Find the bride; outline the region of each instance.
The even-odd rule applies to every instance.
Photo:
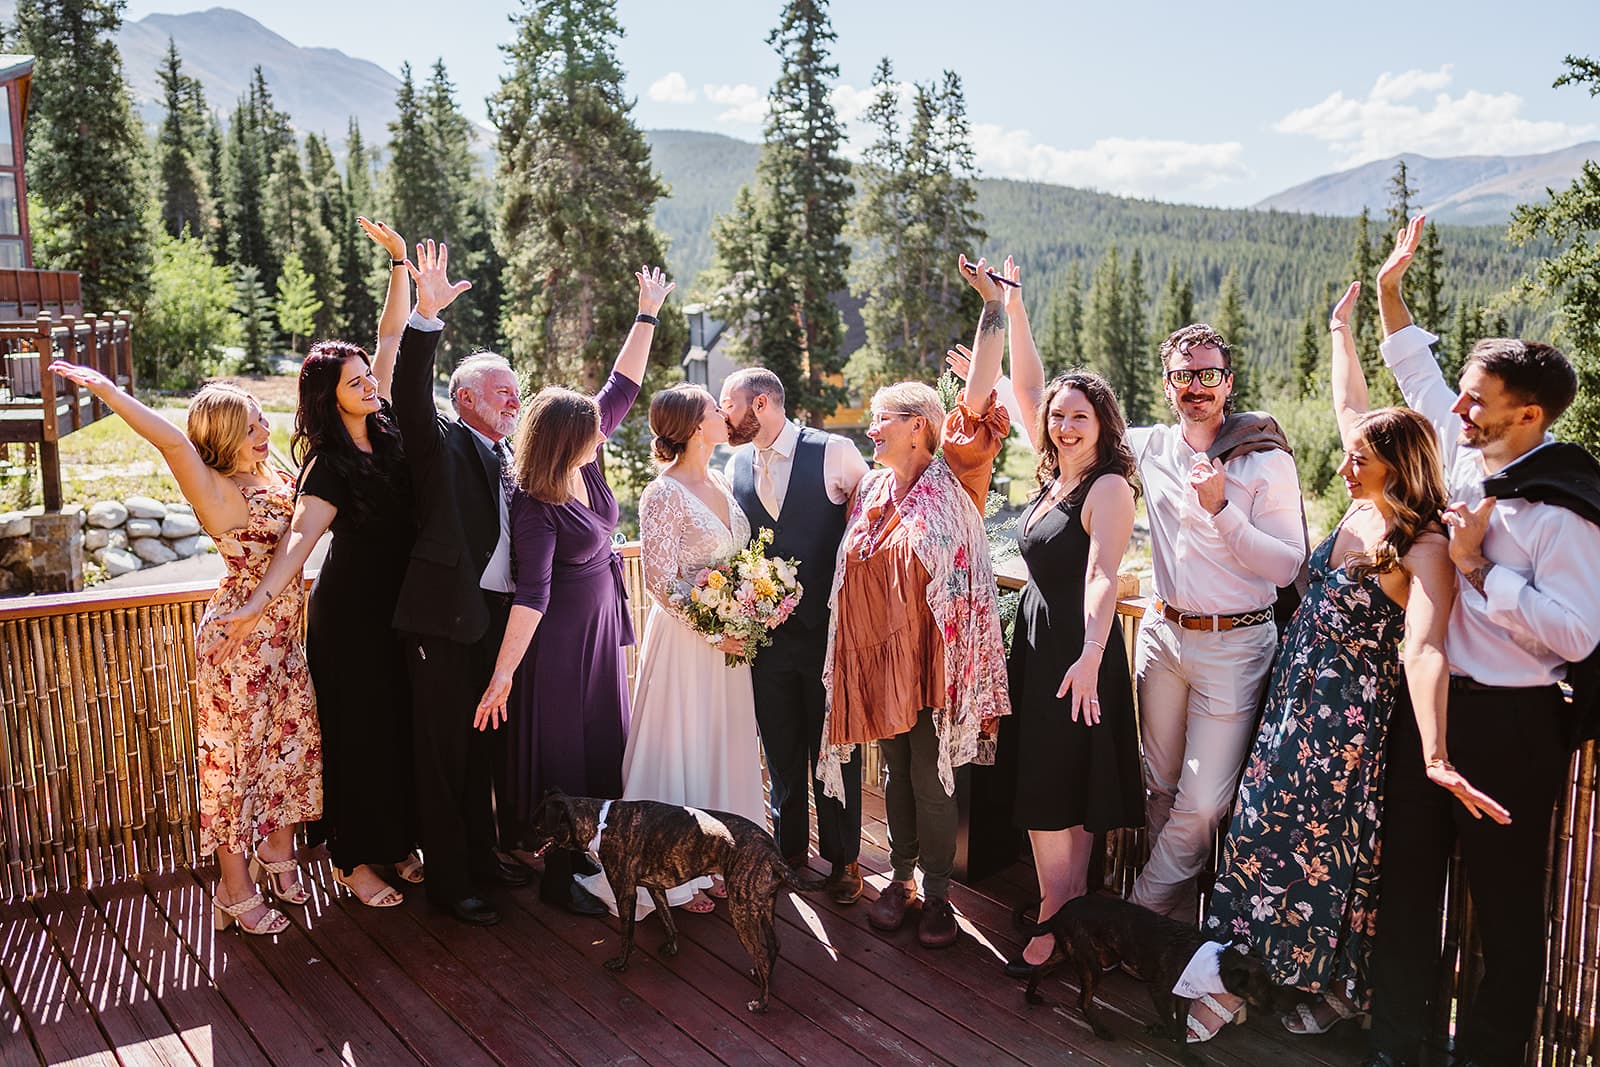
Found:
[[[669,603],[669,596],[688,587],[702,568],[720,565],[748,544],[750,527],[724,478],[707,467],[714,447],[729,440],[725,417],[710,394],[698,386],[681,385],[656,393],[648,409],[655,456],[665,467],[640,495],[640,532],[646,585],[652,601],[639,658],[631,726],[623,760],[624,800],[649,799],[735,813],[765,827],[766,813],[749,665],[725,666],[724,653],[742,653],[742,643],[732,637],[715,646],[686,623]],[[669,904],[709,912],[721,886],[707,876],[668,892]],[[582,880],[615,914],[616,904],[602,873]],[[654,905],[641,887],[637,915],[645,915]]]

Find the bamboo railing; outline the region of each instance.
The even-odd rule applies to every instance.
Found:
[[[191,866],[199,862],[195,741],[195,634],[214,583],[204,582],[123,592],[67,594],[0,601],[0,900],[13,901]],[[1556,813],[1547,869],[1528,875],[1548,878],[1548,957],[1546,982],[1529,1063],[1562,1067],[1590,1062],[1595,1055],[1600,1004],[1600,852],[1593,840],[1600,818],[1596,794],[1596,752],[1592,743],[1575,756],[1570,780]],[[1443,952],[1436,1033],[1447,1034],[1456,1004],[1473,988],[1480,968],[1464,881],[1452,870],[1441,926]],[[1104,870],[1105,885],[1125,893],[1145,856],[1143,830],[1107,834]],[[621,548],[636,629],[641,636],[648,606],[636,543]],[[1141,607],[1137,601],[1123,601],[1118,612],[1131,652]],[[868,782],[877,780],[875,746],[866,746]],[[628,651],[630,677],[637,653]]]

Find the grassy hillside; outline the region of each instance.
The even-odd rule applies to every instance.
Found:
[[[1214,209],[1131,199],[1041,183],[988,179],[981,181],[978,203],[990,236],[984,255],[1015,254],[1024,267],[1037,323],[1042,327],[1049,296],[1076,262],[1086,283],[1096,264],[1114,242],[1126,256],[1137,250],[1143,257],[1153,316],[1156,294],[1172,263],[1195,287],[1199,315],[1212,316],[1219,284],[1230,266],[1240,268],[1256,353],[1267,361],[1281,359],[1294,348],[1308,304],[1324,304],[1326,291],[1346,284],[1355,232],[1355,220],[1247,209]],[[682,131],[648,132],[657,168],[674,192],[657,210],[657,223],[671,237],[670,268],[679,277],[690,281],[713,260],[710,229],[715,216],[729,208],[740,185],[752,180],[760,146],[713,134]],[[1440,232],[1447,255],[1447,296],[1482,304],[1512,284],[1534,259],[1534,251],[1511,248],[1501,227],[1443,227]],[[1513,332],[1538,328],[1526,312],[1513,308],[1506,313]]]

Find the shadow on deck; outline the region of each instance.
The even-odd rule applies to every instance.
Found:
[[[575,917],[540,903],[533,888],[500,893],[501,925],[471,929],[431,911],[415,887],[398,909],[366,909],[334,881],[326,858],[305,868],[312,901],[303,909],[285,908],[295,924],[274,939],[212,933],[210,895],[214,871],[183,871],[0,906],[0,1064],[295,1064],[338,1061],[360,1064],[726,1063],[899,1064],[1174,1064],[1173,1045],[1142,1032],[1155,1018],[1145,986],[1117,972],[1106,976],[1099,991],[1117,1040],[1098,1041],[1076,1013],[1076,988],[1060,974],[1043,983],[1047,1004],[1031,1008],[999,967],[1022,947],[1010,921],[1011,908],[1036,894],[1032,869],[1023,863],[974,886],[951,887],[964,932],[956,947],[937,952],[921,949],[910,925],[890,936],[869,929],[864,902],[841,909],[819,895],[781,894],[778,909],[782,946],[768,1015],[748,1014],[748,961],[721,906],[711,915],[678,914],[681,952],[671,959],[660,957],[661,924],[645,920],[629,970],[616,976],[600,965],[618,949],[617,921]],[[1201,1062],[1234,1067],[1290,1062],[1338,1067],[1359,1062],[1362,1035],[1350,1024],[1325,1037],[1293,1038],[1273,1019],[1256,1017],[1196,1049]],[[868,792],[862,859],[871,897],[887,881],[888,859],[881,796]]]

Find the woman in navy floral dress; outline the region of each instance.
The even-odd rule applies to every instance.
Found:
[[[1371,993],[1366,967],[1377,918],[1380,831],[1388,728],[1403,675],[1424,739],[1440,738],[1448,674],[1442,639],[1455,589],[1446,541],[1437,517],[1447,501],[1435,432],[1417,413],[1396,407],[1367,412],[1366,390],[1347,321],[1358,287],[1354,284],[1333,313],[1333,394],[1345,450],[1339,471],[1353,500],[1342,520],[1311,556],[1311,586],[1288,628],[1271,681],[1260,729],[1243,774],[1205,926],[1219,938],[1242,937],[1267,960],[1274,982],[1311,995],[1283,1024],[1294,1033],[1321,1033],[1341,1019],[1364,1013]],[[1215,1033],[1207,1004],[1190,1015],[1192,1038],[1202,1040]],[[1218,997],[1217,1007],[1231,1013],[1234,998]]]

